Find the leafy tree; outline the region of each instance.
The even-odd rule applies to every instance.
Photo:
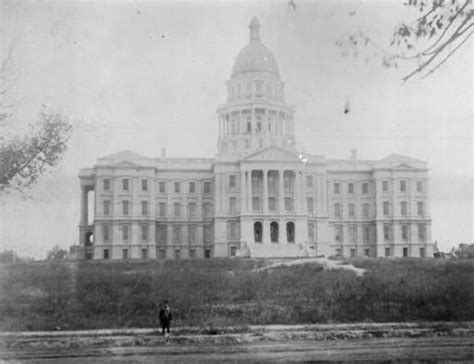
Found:
[[[11,250],[4,250],[4,251],[0,253],[0,263],[9,263],[17,261],[19,259],[15,251]]]
[[[51,250],[47,252],[47,256],[46,259],[49,260],[63,260],[67,258],[67,251],[63,249],[62,249],[57,245],[55,245]]]
[[[391,41],[388,46],[379,45],[369,36],[360,31],[345,36],[337,41],[336,45],[341,48],[343,54],[358,57],[361,53],[373,51],[373,55],[380,57],[385,68],[398,67],[399,63],[414,60],[418,62],[416,67],[401,79],[406,81],[414,76],[418,75],[424,78],[430,75],[445,63],[460,47],[464,45],[473,34],[474,16],[474,10],[472,6],[472,0],[408,0],[404,5],[412,9],[416,9],[420,15],[412,23],[402,23],[395,28]]]
[[[15,102],[10,99],[8,94],[17,77],[13,64],[14,41],[13,40],[0,64],[0,135],[0,181],[0,194],[14,190],[24,193],[25,188],[36,182],[40,175],[49,167],[57,165],[67,148],[67,143],[71,135],[72,125],[69,119],[61,113],[43,107],[39,114],[39,120],[31,126],[29,132],[24,135],[5,136],[13,120]]]

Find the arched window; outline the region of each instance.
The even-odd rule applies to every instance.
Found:
[[[85,235],[85,245],[88,246],[92,246],[94,242],[94,236],[93,232],[87,232]]]
[[[272,222],[270,225],[270,230],[271,242],[274,243],[278,243],[279,235],[279,230],[278,223],[276,222]]]
[[[257,222],[254,223],[254,237],[255,243],[262,243],[262,223],[257,221]]]
[[[294,223],[290,221],[286,224],[287,240],[288,243],[294,243],[294,232],[295,228]]]

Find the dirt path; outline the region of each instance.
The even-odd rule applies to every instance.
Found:
[[[367,271],[364,269],[355,267],[351,264],[348,264],[341,261],[335,260],[331,260],[327,258],[304,258],[298,259],[285,261],[285,260],[275,262],[270,265],[257,269],[257,271],[262,271],[275,268],[281,266],[290,266],[306,264],[313,263],[317,263],[321,265],[328,270],[335,270],[340,269],[352,271],[358,276],[362,276]]]
[[[453,338],[437,337],[410,339],[404,338],[313,342],[309,341],[279,342],[260,342],[237,345],[182,345],[176,344],[153,347],[108,347],[51,351],[29,350],[10,358],[23,362],[48,363],[128,363],[132,362],[139,363],[276,363],[301,362],[323,363],[334,362],[340,363],[402,361],[406,363],[419,363],[420,361],[434,363],[443,363],[450,361],[472,363],[474,359],[474,349],[472,337],[464,338]]]
[[[222,335],[205,335],[197,328],[176,328],[169,338],[164,338],[154,329],[98,330],[58,332],[0,333],[0,361],[47,363],[124,363],[128,362],[191,363],[279,363],[309,361],[318,363],[331,362],[374,362],[400,360],[410,363],[417,363],[421,360],[439,363],[448,361],[474,362],[474,321],[465,323],[378,323],[340,324],[336,325],[252,326],[240,332],[234,328],[229,328]]]

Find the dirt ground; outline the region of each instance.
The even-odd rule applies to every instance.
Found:
[[[200,328],[177,328],[168,338],[162,337],[156,329],[100,330],[57,332],[40,332],[0,333],[0,362],[71,363],[126,363],[130,362],[179,363],[270,363],[305,362],[319,363],[334,362],[344,363],[363,362],[405,362],[412,363],[427,362],[434,363],[457,362],[474,363],[474,323],[447,323],[429,324],[425,323],[395,324],[359,324],[279,326],[256,326],[231,330],[227,328],[212,335],[202,333]]]

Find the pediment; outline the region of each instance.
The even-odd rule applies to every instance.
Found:
[[[114,164],[115,167],[135,167],[138,165],[130,161],[123,160]]]
[[[244,160],[249,161],[299,161],[297,154],[279,147],[273,146],[266,148],[255,152],[246,157]]]
[[[404,163],[400,164],[394,167],[394,169],[413,169],[413,167],[408,164]]]

